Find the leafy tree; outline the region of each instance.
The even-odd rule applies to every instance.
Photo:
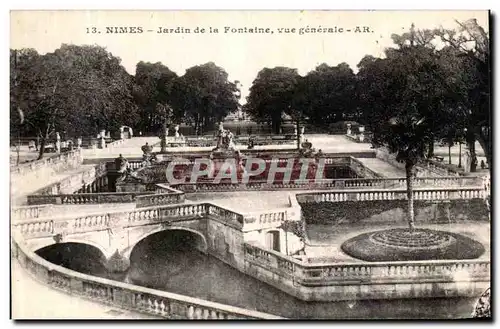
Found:
[[[165,108],[171,100],[171,91],[174,81],[178,76],[167,67],[160,63],[146,63],[141,61],[136,66],[136,73],[134,79],[134,88],[133,92],[134,98],[140,110],[140,121],[136,128],[142,131],[156,131],[164,124],[162,116],[161,109]],[[183,115],[177,112],[177,116],[179,119]]]
[[[228,75],[223,68],[216,66],[214,63],[210,62],[205,64],[189,68],[184,75],[174,80],[172,88],[172,106],[183,111],[185,120],[193,123],[197,134],[211,125],[218,121],[222,121],[224,117],[231,113],[236,112],[239,106],[238,102],[240,93],[236,82],[232,82],[228,80]]]
[[[443,71],[433,56],[429,56],[429,48],[413,46],[387,50],[387,59],[365,59],[360,68],[360,82],[364,84],[365,95],[364,100],[370,100],[374,101],[372,110],[368,114],[371,129],[373,133],[372,143],[377,147],[386,146],[391,152],[396,154],[396,159],[405,163],[408,201],[408,220],[410,231],[414,228],[413,188],[414,169],[417,164],[428,156],[428,148],[433,140],[433,136],[441,129],[438,123],[431,121],[429,113],[433,111],[438,112],[443,110],[442,101],[446,94],[446,90],[440,87]]]
[[[84,46],[62,45],[60,49],[42,56],[26,50],[16,51],[11,51],[11,62],[15,63],[11,68],[11,122],[17,122],[13,118],[16,112],[22,112],[24,116],[23,134],[36,135],[41,139],[39,158],[43,157],[46,143],[53,139],[57,131],[62,132],[67,131],[69,136],[77,136],[97,133],[100,129],[117,130],[121,124],[130,124],[137,119],[136,109],[131,97],[132,79],[120,64],[120,59],[113,56],[102,47],[94,46]]]
[[[282,117],[284,113],[288,113],[294,103],[294,93],[297,87],[300,77],[296,69],[284,67],[276,67],[274,68],[264,68],[259,72],[250,89],[250,93],[247,97],[247,102],[244,109],[254,119],[258,121],[271,123],[274,133],[279,134],[282,122]]]
[[[317,125],[327,125],[331,123],[343,120],[356,115],[357,104],[355,95],[356,80],[356,76],[347,63],[342,63],[333,67],[326,64],[321,64],[305,76],[308,86],[308,90],[309,105],[306,110],[306,114],[310,118],[311,122]]]
[[[465,22],[457,22],[458,29],[447,29],[441,28],[430,31],[452,50],[456,56],[448,56],[448,62],[455,66],[453,92],[455,97],[459,97],[457,109],[460,115],[466,116],[468,124],[468,130],[467,141],[472,154],[475,155],[474,142],[478,140],[484,151],[489,165],[491,166],[491,154],[492,150],[490,100],[490,59],[489,34],[479,25],[474,18]]]

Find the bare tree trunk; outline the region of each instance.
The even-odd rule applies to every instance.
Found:
[[[167,125],[165,121],[162,126],[161,137],[161,153],[166,153],[167,150],[166,149],[167,144],[166,142],[167,136],[166,132],[167,128]]]
[[[429,144],[428,152],[427,156],[428,158],[432,158],[434,155],[434,138],[432,138],[430,143]]]
[[[414,180],[413,173],[414,165],[411,161],[406,161],[405,169],[406,169],[407,192],[408,206],[408,223],[410,231],[412,231],[415,229],[414,218],[415,217],[414,210],[414,204],[413,181]]]
[[[479,136],[478,140],[484,152],[488,165],[489,168],[492,168],[491,159],[492,161],[491,154],[491,143],[489,137],[490,136],[486,136],[481,132],[479,135]]]
[[[451,144],[448,145],[449,149],[449,164],[451,165],[452,164],[451,157]]]
[[[44,155],[46,142],[46,138],[44,137],[42,137],[41,140],[39,152],[39,155],[37,159],[38,160],[42,159]]]
[[[297,139],[297,148],[299,151],[301,147],[300,138],[300,124],[299,120],[296,120]]]

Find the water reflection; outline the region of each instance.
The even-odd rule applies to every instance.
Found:
[[[426,319],[469,317],[475,301],[470,298],[455,298],[400,300],[379,300],[336,302],[304,302],[242,273],[223,263],[194,249],[197,237],[190,232],[180,231],[166,231],[151,236],[138,243],[131,254],[131,267],[126,275],[110,276],[105,270],[100,252],[95,248],[79,244],[72,244],[69,249],[61,246],[44,248],[39,254],[46,259],[53,262],[81,272],[156,289],[162,290],[278,315],[289,318],[320,319]]]

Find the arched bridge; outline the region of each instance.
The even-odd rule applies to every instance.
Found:
[[[195,248],[203,252],[211,254],[224,261],[231,264],[242,251],[242,247],[244,243],[244,233],[264,228],[278,226],[286,216],[282,214],[274,221],[269,220],[264,223],[256,220],[254,216],[246,216],[209,203],[183,204],[142,208],[131,211],[122,211],[57,218],[41,218],[17,221],[13,223],[14,232],[21,235],[30,249],[35,251],[56,243],[80,243],[90,245],[99,249],[107,259],[116,253],[128,259],[135,245],[142,240],[153,234],[167,230],[189,231],[195,238]]]

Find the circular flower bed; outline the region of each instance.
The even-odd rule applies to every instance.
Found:
[[[361,234],[344,242],[341,247],[344,252],[352,257],[366,261],[407,261],[426,260],[449,259],[472,259],[477,258],[485,252],[484,246],[480,243],[470,238],[459,234],[428,229],[415,229],[412,231],[406,228],[397,228]]]

